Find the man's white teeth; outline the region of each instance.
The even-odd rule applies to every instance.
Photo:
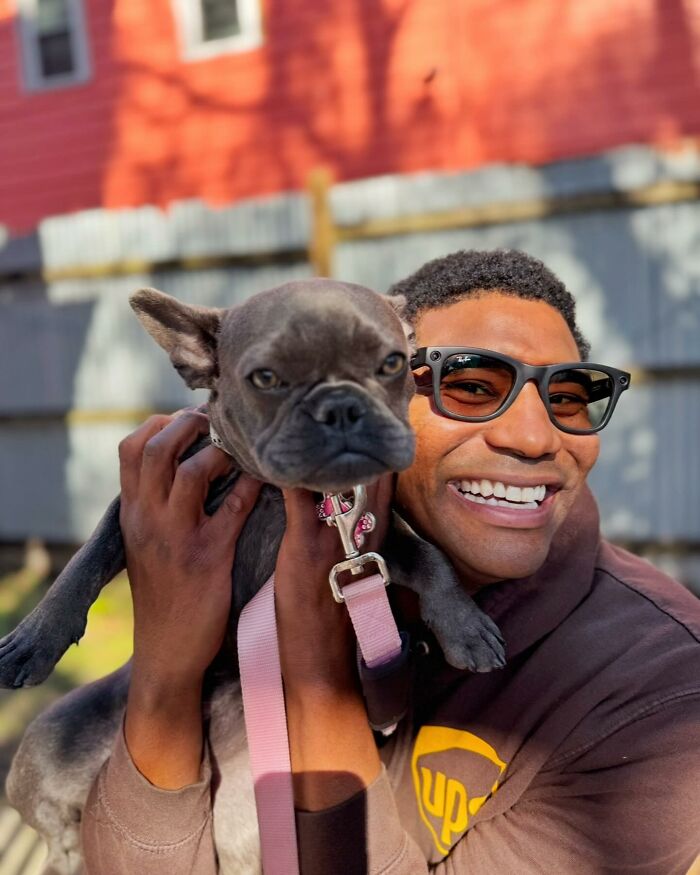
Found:
[[[464,480],[455,484],[459,490],[465,497],[478,503],[506,506],[513,506],[514,503],[523,508],[537,508],[537,502],[544,500],[546,493],[546,485],[531,487],[519,487],[483,479],[481,480]]]

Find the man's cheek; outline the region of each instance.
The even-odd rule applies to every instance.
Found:
[[[411,476],[425,476],[428,470],[433,470],[437,464],[441,455],[440,429],[436,425],[430,411],[420,410],[409,418],[416,437],[416,449],[414,461],[407,473]],[[428,399],[419,399],[423,402]]]
[[[596,462],[599,456],[600,450],[600,440],[597,434],[588,436],[577,436],[579,442],[573,449],[574,458],[576,459],[579,471],[584,479]]]
[[[417,436],[424,429],[429,418],[432,414],[430,407],[431,399],[425,396],[418,395],[414,395],[409,404],[409,420],[410,424]]]
[[[411,409],[410,422],[416,437],[416,463],[429,467],[434,475],[443,460],[462,448],[473,436],[476,429],[474,425],[447,418],[434,412],[430,407],[430,399],[422,397],[414,400],[415,406]]]

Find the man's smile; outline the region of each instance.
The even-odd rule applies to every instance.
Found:
[[[499,504],[506,507],[512,505],[533,509],[544,501],[547,493],[551,494],[561,488],[561,484],[557,482],[548,482],[543,479],[539,481],[520,481],[512,477],[502,480],[493,478],[477,477],[462,477],[451,481],[465,497],[471,498],[478,503]]]
[[[448,492],[460,502],[461,510],[466,510],[483,521],[501,527],[529,529],[545,526],[551,521],[559,488],[551,489],[544,484],[534,486],[520,487],[500,481],[495,482],[484,479],[480,481],[448,481]],[[491,492],[487,497],[483,492]]]

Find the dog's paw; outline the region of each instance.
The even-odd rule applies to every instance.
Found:
[[[11,632],[0,640],[0,688],[15,688],[39,685],[48,677],[63,654],[72,643],[76,643],[82,636],[85,627],[78,629],[64,628],[59,631],[55,627],[48,632],[42,628],[42,623],[31,614]]]
[[[458,634],[443,635],[437,628],[435,632],[447,662],[456,668],[477,672],[487,672],[504,666],[506,662],[505,653],[505,642],[496,624],[484,612],[471,610],[465,622],[461,627]]]

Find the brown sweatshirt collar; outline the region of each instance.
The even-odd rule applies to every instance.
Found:
[[[556,628],[591,591],[600,538],[598,508],[589,488],[585,486],[555,536],[549,553],[544,563],[536,573],[527,578],[502,581],[486,587],[475,596],[479,605],[498,625],[506,642],[507,657],[511,659]]]

